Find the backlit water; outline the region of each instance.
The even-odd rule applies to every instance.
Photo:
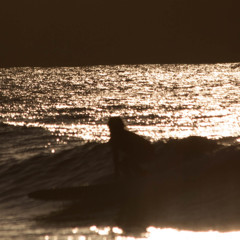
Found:
[[[224,64],[209,64],[193,65],[189,64],[161,65],[130,65],[47,68],[0,68],[0,120],[3,124],[0,133],[0,165],[6,168],[19,162],[25,163],[34,156],[40,156],[44,159],[60,152],[64,149],[73,149],[88,142],[105,143],[109,138],[109,133],[106,124],[109,116],[122,116],[127,124],[129,129],[145,136],[153,142],[159,140],[172,138],[176,139],[191,136],[200,136],[212,139],[224,139],[225,144],[240,144],[240,63],[226,63]],[[43,203],[28,202],[25,195],[16,200],[11,198],[11,191],[9,197],[5,195],[0,198],[0,239],[33,239],[56,240],[64,239],[69,240],[112,239],[121,240],[132,239],[119,228],[106,226],[96,227],[92,226],[80,227],[76,224],[72,226],[50,227],[50,228],[39,226],[35,221],[33,216],[38,215],[38,208]],[[166,230],[160,230],[161,226],[157,226],[147,229],[136,238],[143,239],[186,239],[235,239],[235,233],[203,232],[199,234],[189,231],[178,231],[170,228]],[[0,186],[6,192],[7,180],[2,179],[6,184]],[[45,212],[42,206],[40,212]]]

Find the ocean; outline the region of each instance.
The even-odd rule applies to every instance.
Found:
[[[78,67],[54,67],[48,68],[34,67],[0,68],[0,221],[0,239],[84,240],[170,239],[208,239],[223,239],[240,235],[240,192],[238,188],[238,171],[240,156],[240,63],[220,63],[218,64],[170,64],[94,66]],[[108,142],[110,136],[107,124],[108,119],[113,116],[119,116],[123,118],[129,130],[143,136],[152,142],[155,150],[155,164],[144,182],[144,193],[135,197],[129,194],[132,201],[128,207],[121,207],[121,202],[115,203],[114,193],[105,194],[97,193],[94,198],[71,202],[59,201],[43,201],[29,198],[28,193],[42,189],[66,188],[99,184],[105,177],[113,174],[113,165],[111,151]],[[141,207],[130,207],[141,203]],[[125,195],[124,200],[125,206],[127,201]],[[144,195],[152,196],[145,199]]]

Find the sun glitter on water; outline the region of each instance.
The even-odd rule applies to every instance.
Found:
[[[72,137],[76,137],[85,141],[107,141],[108,135],[105,125],[107,120],[110,116],[117,115],[124,117],[127,121],[127,125],[141,134],[149,137],[154,141],[169,138],[182,138],[193,135],[216,139],[229,136],[236,137],[240,135],[239,96],[239,68],[235,68],[233,64],[212,64],[191,65],[187,64],[169,65],[143,65],[99,66],[84,68],[57,68],[43,69],[35,68],[9,69],[5,74],[14,81],[14,85],[10,84],[7,78],[0,82],[0,89],[2,83],[3,95],[2,118],[5,123],[17,126],[42,127],[56,134],[62,134]],[[30,75],[32,78],[26,77]]]
[[[143,235],[139,237],[129,236],[124,236],[124,233],[122,229],[118,227],[103,227],[91,226],[89,229],[92,234],[85,235],[81,233],[81,228],[72,228],[72,235],[67,235],[65,239],[68,240],[93,240],[91,239],[100,240],[171,240],[175,239],[180,240],[227,240],[231,239],[232,240],[240,240],[240,231],[224,232],[215,231],[197,232],[184,230],[180,230],[169,228],[164,228],[148,227],[146,231]],[[46,235],[43,240],[56,240],[63,239],[62,236],[52,236]]]

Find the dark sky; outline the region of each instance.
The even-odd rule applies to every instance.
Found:
[[[218,1],[214,0],[155,0],[137,0],[67,0],[63,1],[57,0],[8,0],[0,2],[0,66],[74,66],[90,64],[146,63],[173,63],[184,62],[188,63],[213,62],[231,62],[240,61],[240,19],[239,10],[236,4],[237,0]]]

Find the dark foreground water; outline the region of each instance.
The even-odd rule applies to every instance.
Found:
[[[240,223],[239,163],[240,157],[240,68],[238,62],[229,64],[195,65],[160,65],[104,66],[77,68],[20,68],[0,69],[0,191],[0,239],[68,239],[84,240],[89,239],[130,239],[130,235],[136,238],[161,239],[215,239],[233,239],[239,237]],[[111,154],[108,144],[109,134],[106,124],[109,116],[123,116],[130,129],[153,141],[157,159],[153,165],[148,167],[152,173],[130,186],[134,191],[128,192],[114,189],[105,193],[99,191],[76,202],[57,201],[53,202],[30,199],[28,193],[37,190],[47,188],[76,187],[82,185],[101,184],[103,178],[113,173]]]

